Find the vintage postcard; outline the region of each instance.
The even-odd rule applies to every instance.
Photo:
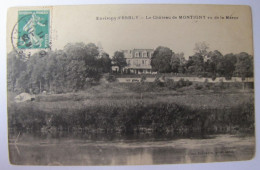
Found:
[[[7,49],[8,125],[9,159],[11,164],[20,165],[141,165],[199,163],[234,161],[244,161],[253,159],[255,154],[254,72],[254,57],[251,10],[249,6],[203,5],[86,5],[76,6],[13,7],[8,10],[7,27]]]

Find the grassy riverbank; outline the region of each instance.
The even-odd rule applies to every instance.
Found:
[[[9,128],[20,131],[28,130],[35,131],[84,131],[94,133],[178,133],[201,132],[220,132],[243,131],[254,131],[254,99],[252,90],[245,92],[238,90],[234,91],[230,90],[215,91],[209,90],[195,90],[194,87],[183,87],[186,88],[178,91],[172,90],[159,90],[150,92],[138,93],[124,85],[113,84],[115,85],[97,86],[83,92],[54,95],[41,95],[37,96],[35,101],[19,103],[9,102],[8,109],[8,114]]]
[[[246,104],[224,109],[209,108],[193,109],[189,107],[175,104],[163,103],[157,103],[156,105],[152,104],[144,105],[139,104],[127,106],[126,105],[122,106],[92,106],[70,109],[55,109],[51,112],[47,112],[33,107],[23,107],[23,109],[15,107],[9,109],[9,127],[21,130],[48,130],[46,126],[50,126],[52,130],[84,131],[95,132],[102,132],[143,133],[169,133],[176,132],[180,133],[191,132],[200,132],[205,131],[212,132],[229,132],[235,130],[253,130],[254,126],[254,110],[253,105],[248,103]],[[51,123],[47,123],[49,119]]]

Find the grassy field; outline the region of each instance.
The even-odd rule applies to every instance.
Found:
[[[9,129],[45,130],[49,128],[56,130],[81,130],[96,132],[119,132],[130,133],[143,131],[154,133],[159,133],[198,131],[230,131],[236,129],[254,129],[254,96],[253,89],[242,90],[241,88],[222,88],[224,89],[203,87],[197,91],[196,85],[187,86],[172,90],[159,86],[152,86],[152,88],[148,85],[138,83],[132,84],[109,83],[91,87],[87,90],[74,93],[43,95],[37,95],[35,101],[31,102],[15,103],[13,100],[14,95],[9,94],[8,105]],[[148,87],[148,90],[142,90]]]
[[[247,90],[235,89],[224,89],[220,91],[214,91],[209,89],[203,90],[195,90],[193,86],[188,87],[184,87],[180,89],[174,90],[157,89],[157,91],[139,92],[131,90],[134,87],[128,87],[124,84],[114,83],[112,84],[95,86],[85,91],[81,91],[76,93],[56,94],[48,95],[38,95],[35,102],[20,103],[16,103],[17,107],[29,106],[33,107],[38,108],[45,111],[50,111],[53,109],[72,109],[85,107],[92,106],[118,106],[116,107],[125,106],[133,106],[137,104],[148,105],[152,104],[161,103],[176,104],[191,107],[192,109],[203,108],[210,108],[208,109],[233,107],[237,105],[241,105],[245,103],[252,102],[254,101],[254,94],[252,89]],[[135,88],[139,88],[137,84]]]

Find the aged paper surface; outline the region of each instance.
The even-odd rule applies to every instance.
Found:
[[[86,6],[15,7],[8,9],[7,36],[7,53],[8,115],[9,152],[10,163],[17,165],[138,165],[217,162],[251,160],[255,152],[254,79],[253,65],[254,60],[251,9],[247,6],[195,5],[88,5]]]

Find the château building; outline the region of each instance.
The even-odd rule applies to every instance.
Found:
[[[151,74],[152,72],[151,62],[151,58],[153,54],[154,50],[152,49],[134,49],[130,50],[122,50],[126,59],[127,65],[123,70],[127,73],[142,74]]]

